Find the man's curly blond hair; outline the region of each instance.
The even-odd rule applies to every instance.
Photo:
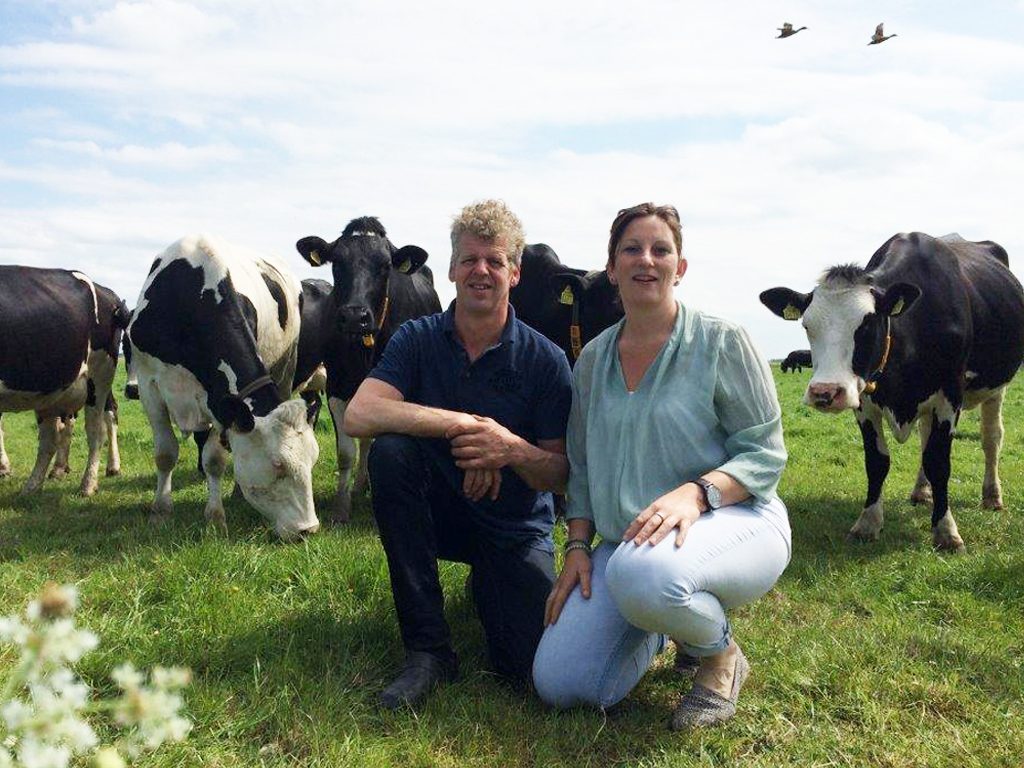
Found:
[[[504,241],[510,266],[518,268],[525,245],[525,238],[521,221],[506,205],[502,200],[491,200],[479,201],[466,206],[453,220],[451,228],[452,255],[450,264],[454,267],[458,254],[458,241],[462,234],[467,233],[487,242],[492,242],[500,238]]]

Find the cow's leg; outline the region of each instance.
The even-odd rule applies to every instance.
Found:
[[[0,477],[8,477],[11,473],[11,467],[9,457],[5,449],[2,422],[3,414],[0,412]]]
[[[56,446],[54,459],[48,475],[48,479],[63,479],[70,471],[70,449],[76,417],[74,413],[58,417],[56,424]]]
[[[981,403],[981,434],[985,460],[985,470],[982,497],[982,507],[992,509],[1003,509],[1000,479],[998,473],[998,465],[1003,436],[1002,405],[1006,388],[1001,388],[989,398]]]
[[[106,476],[118,476],[121,472],[118,439],[118,419],[117,404],[112,395],[108,396],[104,414],[108,443],[108,450],[106,472]]]
[[[155,496],[152,506],[152,511],[155,516],[169,515],[173,511],[172,490],[172,474],[178,458],[179,446],[171,424],[169,413],[165,404],[155,391],[150,394],[143,393],[141,400],[153,433],[154,453],[156,469],[156,485]],[[154,391],[156,386],[149,385]]]
[[[355,441],[343,432],[342,426],[347,405],[347,401],[333,397],[328,397],[328,404],[335,430],[338,473],[338,484],[332,512],[330,518],[332,522],[347,523],[351,516],[351,497],[349,491],[349,484],[352,468],[356,458],[357,447]]]
[[[932,526],[933,544],[936,549],[945,551],[960,552],[965,549],[954,519],[949,509],[948,498],[948,483],[950,472],[950,458],[954,424],[959,414],[948,401],[944,401],[933,414],[922,416],[933,420],[928,442],[924,452],[923,463],[925,473],[932,486],[933,494]]]
[[[920,440],[920,449],[921,461],[916,482],[910,496],[911,504],[922,504],[931,503],[933,499],[932,488],[925,474],[924,467],[924,454],[931,430],[932,422],[931,418],[919,418],[918,423],[918,429]]]
[[[868,487],[866,500],[861,515],[848,533],[848,537],[855,540],[878,540],[883,526],[884,516],[881,492],[890,467],[890,456],[883,430],[881,410],[874,406],[863,406],[855,412],[862,436]]]
[[[227,531],[225,512],[222,497],[222,480],[226,466],[228,453],[221,444],[219,432],[210,430],[202,448],[201,460],[208,487],[208,499],[204,512],[207,522],[213,525],[222,533],[226,535]]]
[[[39,440],[35,465],[21,493],[31,493],[38,489],[43,482],[48,468],[56,450],[57,442],[57,416],[38,419],[38,426]]]
[[[368,438],[361,438],[357,440],[358,456],[357,464],[355,470],[355,477],[353,485],[353,496],[361,496],[365,494],[369,484],[369,480],[367,466],[367,458],[372,441]]]

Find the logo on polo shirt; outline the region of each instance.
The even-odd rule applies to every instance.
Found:
[[[522,378],[520,373],[512,368],[506,367],[495,372],[490,378],[489,382],[494,389],[501,392],[514,392],[520,389],[522,382]]]

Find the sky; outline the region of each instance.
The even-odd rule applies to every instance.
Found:
[[[797,2],[652,0],[627,13],[621,0],[410,2],[323,0],[142,0],[115,2],[0,0],[0,263],[80,269],[134,305],[150,263],[166,246],[188,233],[207,232],[284,257],[300,277],[331,277],[305,264],[294,248],[295,240],[314,233],[332,241],[351,218],[377,215],[397,246],[414,243],[427,249],[442,304],[455,296],[447,277],[450,218],[469,201],[503,198],[524,222],[528,242],[547,242],[569,267],[603,268],[610,223],[619,209],[646,200],[676,205],[682,215],[688,271],[677,292],[684,302],[745,325],[767,358],[808,346],[798,324],[777,319],[757,301],[760,291],[780,284],[806,291],[830,264],[865,261],[894,232],[916,231],[995,240],[1007,248],[1014,265],[1024,254],[1024,0],[978,0],[970,5],[939,0]],[[898,36],[881,45],[866,46],[877,23]],[[788,39],[774,38],[785,20],[809,28]]]

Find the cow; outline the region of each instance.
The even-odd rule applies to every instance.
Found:
[[[172,422],[185,432],[212,430],[201,454],[209,492],[205,513],[207,520],[226,531],[221,485],[227,454],[221,438],[227,439],[234,457],[235,479],[247,501],[269,520],[279,537],[290,540],[319,530],[319,522],[314,510],[311,471],[320,451],[302,401],[290,399],[298,352],[300,285],[282,261],[204,234],[184,237],[156,257],[143,286],[128,328],[141,402],[153,431],[157,481],[153,511],[158,518],[172,512],[171,477],[179,453]]]
[[[790,372],[802,372],[803,367],[812,367],[812,358],[810,350],[795,350],[790,352],[782,362],[780,366],[781,372],[785,373]]]
[[[850,532],[852,539],[877,540],[883,524],[881,489],[891,463],[882,425],[886,421],[899,443],[905,442],[917,421],[922,442],[921,467],[912,500],[923,501],[932,496],[932,542],[937,550],[961,551],[965,548],[948,505],[951,442],[961,410],[980,405],[985,466],[982,501],[985,508],[1003,508],[998,463],[1003,434],[1001,410],[1005,389],[1024,359],[1024,292],[1008,267],[1007,251],[992,241],[970,242],[955,234],[937,238],[918,232],[894,235],[875,252],[865,268],[844,264],[828,269],[810,294],[775,287],[760,294],[760,300],[774,313],[788,320],[803,320],[814,360],[813,373],[803,401],[826,414],[853,409],[862,434],[868,487],[864,510]]]
[[[322,406],[321,393],[326,390],[326,370],[322,362],[322,350],[319,345],[320,335],[318,331],[328,296],[332,288],[331,284],[323,280],[308,279],[301,281],[302,297],[300,304],[300,331],[297,363],[293,381],[293,392],[299,394],[307,405],[307,414],[315,429]],[[122,351],[126,370],[126,380],[124,392],[127,399],[139,400],[138,381],[132,363],[132,350],[129,336],[125,333]],[[197,447],[197,472],[205,475],[202,464],[202,451],[209,434],[208,430],[200,430],[192,433]],[[116,418],[116,401],[114,405]]]
[[[352,502],[348,487],[354,464],[356,477],[353,493],[361,493],[366,487],[366,443],[362,440],[358,449],[354,441],[344,433],[342,426],[346,407],[359,385],[376,363],[391,336],[405,320],[439,312],[441,308],[429,267],[425,266],[428,255],[422,248],[410,244],[397,249],[390,241],[382,224],[375,217],[360,217],[348,222],[340,237],[330,243],[317,236],[302,237],[296,244],[297,250],[308,263],[318,267],[330,262],[333,276],[333,285],[320,326],[320,343],[327,375],[328,405],[335,431],[339,476],[332,517],[336,523],[350,520]]]
[[[58,446],[58,425],[62,416],[84,408],[89,448],[88,459],[78,491],[88,497],[97,491],[100,455],[106,434],[104,407],[113,382],[121,333],[128,320],[127,308],[114,292],[98,285],[79,271],[0,265],[0,387],[0,412],[34,410],[38,421],[39,439],[36,462],[22,491],[29,494],[41,487]]]
[[[70,450],[77,414],[72,413],[59,416],[57,427],[57,441],[55,455],[48,477],[52,479],[61,479],[70,473]],[[118,427],[118,405],[112,391],[107,395],[103,415],[106,431],[107,459],[105,474],[109,477],[120,475],[120,459],[117,433]]]
[[[570,268],[562,264],[554,250],[545,243],[526,245],[522,256],[519,283],[510,290],[510,299],[518,318],[550,339],[564,350],[571,365],[575,363],[583,346],[601,332],[621,319],[623,312],[616,287],[611,284],[604,270],[592,271]]]

